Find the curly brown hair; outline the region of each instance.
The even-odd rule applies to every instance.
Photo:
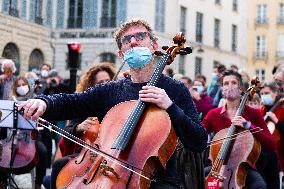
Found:
[[[125,22],[118,27],[114,34],[114,37],[118,46],[118,47],[120,50],[122,45],[121,42],[121,38],[122,36],[130,27],[135,26],[144,26],[148,31],[150,35],[151,40],[156,41],[157,39],[153,33],[153,29],[150,26],[145,20],[139,19],[132,19],[132,20]]]
[[[76,88],[77,93],[78,92],[82,92],[89,88],[90,87],[94,86],[96,81],[96,76],[98,72],[103,71],[107,72],[112,80],[113,76],[114,78],[115,73],[115,69],[112,63],[108,63],[104,62],[102,63],[96,64],[92,64],[88,70],[81,76],[80,81]]]

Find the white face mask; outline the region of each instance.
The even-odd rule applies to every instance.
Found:
[[[44,78],[48,77],[49,73],[47,70],[41,70],[41,76]]]
[[[24,86],[17,87],[16,91],[20,96],[24,96],[29,92],[29,88],[28,85],[24,85]]]

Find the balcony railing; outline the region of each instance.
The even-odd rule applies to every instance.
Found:
[[[53,36],[58,39],[58,38],[62,38],[66,39],[71,38],[100,38],[109,39],[113,39],[113,35],[115,30],[114,28],[109,28],[111,29],[92,29],[94,30],[86,29],[74,29],[58,30],[54,32],[53,31]]]
[[[104,28],[116,27],[116,17],[101,17],[101,27]]]
[[[267,25],[268,23],[268,18],[256,18],[255,21],[255,25]]]
[[[268,58],[268,53],[266,51],[262,51],[260,52],[255,52],[254,55],[254,59],[257,60],[267,60]]]

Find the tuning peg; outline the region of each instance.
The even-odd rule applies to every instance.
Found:
[[[169,47],[167,46],[162,46],[162,49],[166,51]]]
[[[163,56],[164,54],[164,53],[160,51],[156,51],[155,50],[154,55],[159,56]]]

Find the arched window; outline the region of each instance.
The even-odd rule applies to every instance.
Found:
[[[112,53],[102,53],[100,56],[100,62],[106,62],[115,63],[116,57],[116,55]]]
[[[2,57],[9,59],[12,59],[14,62],[17,69],[17,70],[15,74],[18,75],[20,68],[20,59],[19,50],[16,44],[12,43],[8,43],[4,48],[2,55]]]
[[[31,53],[29,59],[29,71],[32,71],[34,69],[39,69],[40,67],[44,62],[44,56],[41,50],[37,49],[34,49]]]

